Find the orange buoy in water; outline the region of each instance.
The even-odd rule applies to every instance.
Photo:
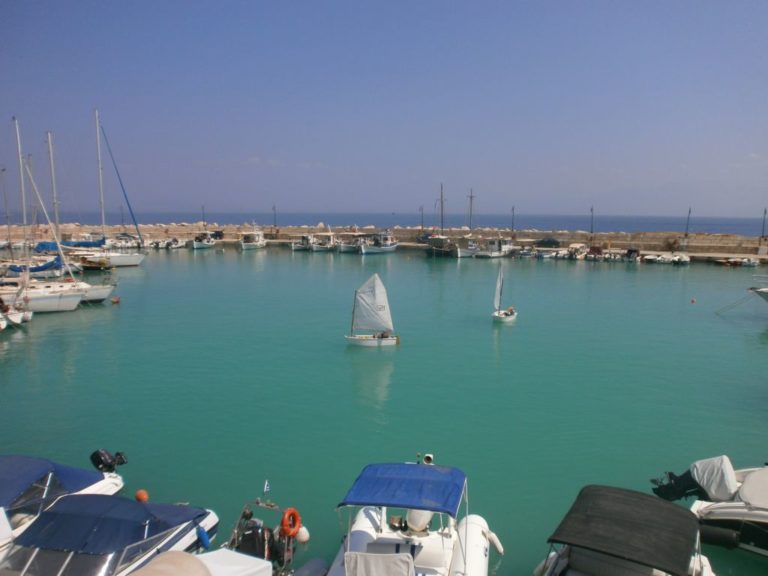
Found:
[[[140,489],[136,491],[135,496],[136,501],[141,502],[148,502],[149,500],[149,496],[148,492],[144,489]]]
[[[115,296],[111,298],[111,302],[113,305],[121,303],[120,302],[120,298],[119,296]]]

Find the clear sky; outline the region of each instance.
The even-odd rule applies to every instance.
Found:
[[[17,203],[19,186],[13,115],[19,119],[24,153],[31,155],[38,186],[51,197],[45,131],[53,131],[58,189],[63,210],[99,210],[94,111],[98,108],[133,207],[140,212],[161,211],[270,212],[274,203],[280,212],[417,212],[422,204],[431,211],[443,182],[447,211],[466,211],[471,187],[477,213],[502,213],[563,214],[597,213],[619,215],[685,215],[690,205],[695,216],[760,216],[768,202],[768,2],[763,0],[449,1],[424,0],[348,1],[0,0],[0,167],[7,167],[3,186]],[[104,148],[107,209],[119,207],[119,188]]]

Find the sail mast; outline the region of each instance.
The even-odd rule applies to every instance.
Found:
[[[54,215],[55,236],[60,237],[60,221],[59,202],[57,193],[54,160],[53,155],[52,132],[48,131],[47,133],[47,139],[49,158],[52,188]]]
[[[103,179],[103,170],[100,140],[101,140],[99,111],[96,108],[95,112],[96,134],[97,155],[98,167],[99,199],[101,218],[102,237],[106,239],[105,224],[105,211],[104,202]]]
[[[17,144],[17,151],[19,171],[22,214],[23,235],[24,245],[23,251],[26,251],[27,243],[27,225],[26,200],[24,170],[22,156],[22,148],[18,121],[14,116],[13,118],[15,128]]]

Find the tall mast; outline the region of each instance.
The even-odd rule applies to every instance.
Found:
[[[60,238],[60,223],[59,202],[57,193],[54,162],[53,153],[52,134],[49,130],[47,133],[47,139],[49,158],[53,200],[55,236]]]
[[[470,191],[470,195],[468,196],[469,200],[469,229],[471,232],[472,228],[472,224],[473,206],[473,201],[474,197],[473,193],[473,189],[471,187]]]
[[[12,246],[10,224],[10,216],[8,207],[7,192],[4,185],[4,177],[6,170],[5,166],[0,169],[0,186],[3,190],[4,206],[5,213],[6,217],[7,231],[8,245],[10,249]]]
[[[22,156],[22,150],[19,126],[18,121],[14,116],[13,121],[15,126],[17,146],[17,151],[19,171],[20,181],[20,188],[22,212],[23,236],[25,250],[27,243],[27,225],[26,202],[25,185],[24,170]]]
[[[689,227],[691,212],[691,207],[689,207],[686,223],[685,233],[685,237],[687,238],[689,234]]]
[[[512,217],[511,227],[511,231],[514,232],[515,228],[515,206],[513,205],[511,209]]]
[[[443,189],[443,185],[441,182],[440,203],[440,221],[441,235],[443,234],[444,230],[444,202]]]
[[[100,140],[101,140],[100,131],[100,119],[98,109],[95,110],[96,134],[98,168],[99,196],[101,218],[102,236],[106,238],[105,225],[105,212],[104,201],[103,178],[103,171]]]

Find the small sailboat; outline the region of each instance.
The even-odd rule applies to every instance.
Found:
[[[355,293],[353,305],[352,321],[350,334],[345,337],[350,344],[360,346],[375,347],[390,346],[400,343],[400,337],[392,334],[394,330],[386,290],[378,274],[374,273]]]
[[[514,321],[517,317],[517,311],[511,306],[505,309],[501,308],[503,285],[503,272],[500,266],[499,271],[494,298],[494,310],[492,317],[495,322],[499,322],[506,323]]]

